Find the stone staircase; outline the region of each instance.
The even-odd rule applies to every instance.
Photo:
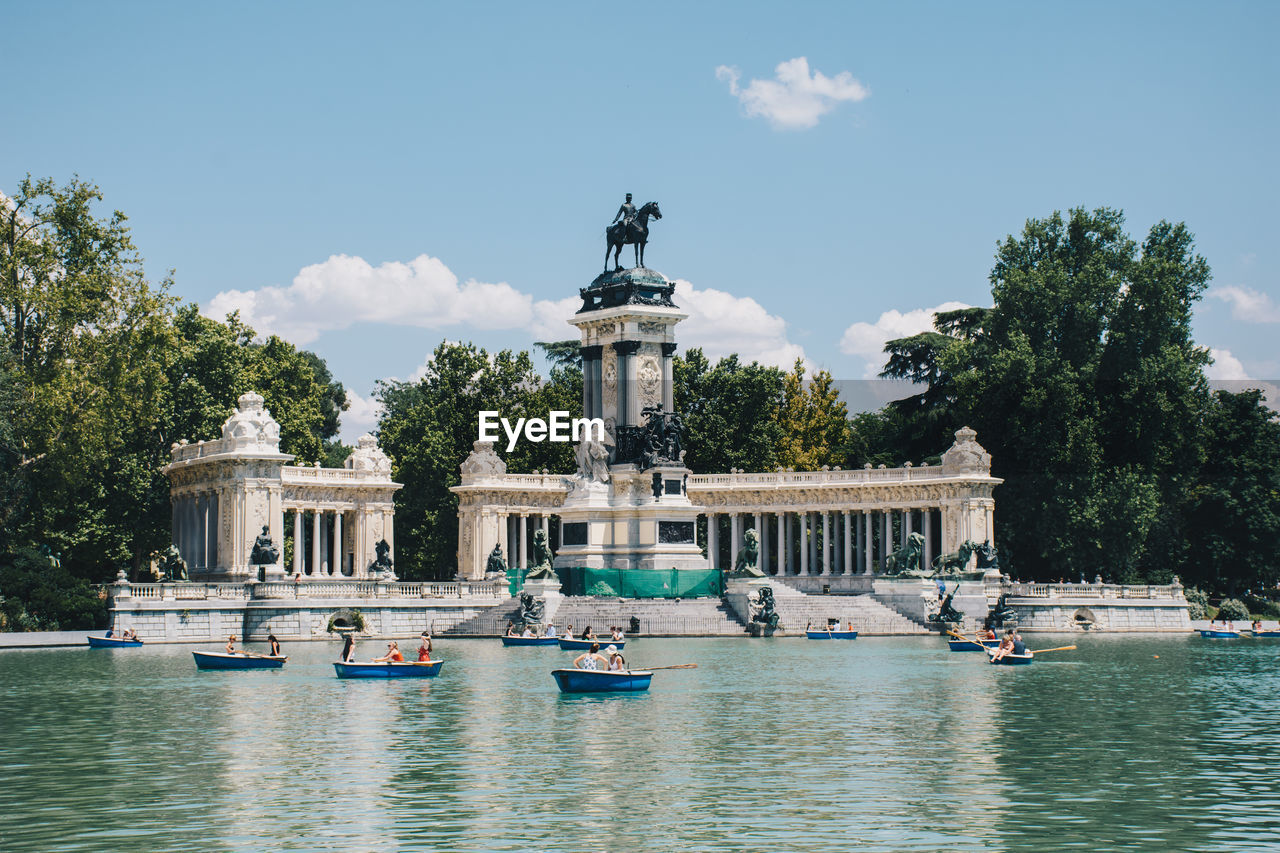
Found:
[[[509,597],[498,604],[461,621],[443,625],[438,622],[432,626],[433,632],[440,635],[465,636],[500,636],[504,633],[507,622],[516,619],[520,609],[518,597]]]
[[[829,619],[839,619],[842,626],[850,623],[861,635],[903,635],[932,633],[929,629],[876,600],[872,595],[812,595],[801,592],[788,585],[785,579],[769,578],[775,592],[775,607],[780,617],[783,630],[790,634],[800,634],[808,623],[816,627],[825,627]]]
[[[741,636],[745,634],[745,626],[719,598],[671,599],[629,599],[572,597],[562,599],[554,615],[554,623],[562,630],[566,624],[572,624],[577,634],[589,625],[598,636],[606,635],[610,626],[616,625],[630,635],[628,627],[633,616],[641,622],[638,636]]]

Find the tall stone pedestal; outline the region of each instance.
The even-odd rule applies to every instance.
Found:
[[[578,567],[620,569],[704,570],[709,567],[696,540],[696,520],[700,510],[690,502],[686,494],[686,480],[689,470],[678,465],[664,465],[641,471],[636,465],[616,465],[611,467],[609,483],[586,483],[568,496],[561,508],[561,545],[555,560],[556,567]]]

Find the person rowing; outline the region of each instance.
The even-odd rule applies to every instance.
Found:
[[[573,661],[573,665],[577,668],[592,671],[605,670],[609,669],[610,661],[601,655],[599,644],[593,642],[590,647],[589,651],[580,655]]]
[[[993,663],[1001,660],[1008,655],[1014,653],[1015,646],[1014,637],[1014,633],[1012,629],[1007,629],[998,647],[992,655],[991,659]]]
[[[388,650],[386,655],[373,659],[373,662],[380,662],[399,663],[404,662],[404,658],[398,647],[398,645],[394,640],[388,644]]]

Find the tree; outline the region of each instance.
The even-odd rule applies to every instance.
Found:
[[[574,339],[551,342],[535,342],[535,346],[540,349],[554,368],[568,369],[577,367],[581,371],[582,363],[580,349],[581,345],[579,341]]]
[[[1280,423],[1275,412],[1266,406],[1259,391],[1250,390],[1239,393],[1216,391],[1208,413],[1204,459],[1190,488],[1185,516],[1187,548],[1184,575],[1191,582],[1231,596],[1274,586],[1280,581]]]
[[[779,457],[780,464],[799,470],[817,470],[823,466],[833,466],[843,461],[850,437],[847,408],[841,400],[828,371],[819,371],[806,383],[803,360],[797,359],[791,372],[784,376],[780,427],[783,435]]]
[[[1123,214],[1105,208],[1028,221],[1020,238],[1008,237],[999,247],[991,276],[993,308],[949,312],[934,319],[937,332],[891,342],[884,375],[926,383],[925,391],[893,407],[907,429],[904,445],[946,440],[941,433],[967,422],[993,455],[993,474],[1005,478],[997,504],[999,545],[1022,576],[1091,575],[1100,571],[1115,578],[1163,579],[1177,563],[1176,532],[1187,473],[1196,470],[1198,420],[1207,396],[1202,371],[1207,356],[1190,339],[1190,313],[1210,277],[1207,263],[1192,251],[1192,237],[1184,226],[1162,222],[1153,227],[1141,248],[1123,232]]]
[[[379,422],[380,445],[393,461],[393,476],[405,485],[397,494],[397,567],[407,579],[446,578],[456,570],[458,500],[448,487],[460,484],[460,467],[478,434],[478,412],[493,409],[514,423],[517,418],[548,417],[551,410],[580,411],[581,373],[571,368],[554,370],[551,382],[543,382],[534,371],[529,353],[505,350],[493,355],[472,345],[443,342],[435,350],[423,378],[417,382],[380,382],[375,393],[385,407]],[[544,468],[565,473],[573,469],[573,445],[565,443],[521,441],[507,454],[504,442],[496,450],[505,457],[509,473],[524,473]]]
[[[713,367],[700,348],[694,348],[673,359],[674,409],[682,416],[685,428],[686,466],[697,472],[726,472],[733,468],[754,471],[771,471],[781,464],[778,449],[784,438],[780,417],[783,395],[783,375],[778,369],[754,363],[743,365],[735,354],[722,358]]]

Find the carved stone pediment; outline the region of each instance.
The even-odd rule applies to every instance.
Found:
[[[473,450],[464,461],[461,466],[461,471],[464,481],[470,478],[502,476],[506,474],[506,463],[493,451],[494,443],[490,441],[478,441],[473,442]]]

